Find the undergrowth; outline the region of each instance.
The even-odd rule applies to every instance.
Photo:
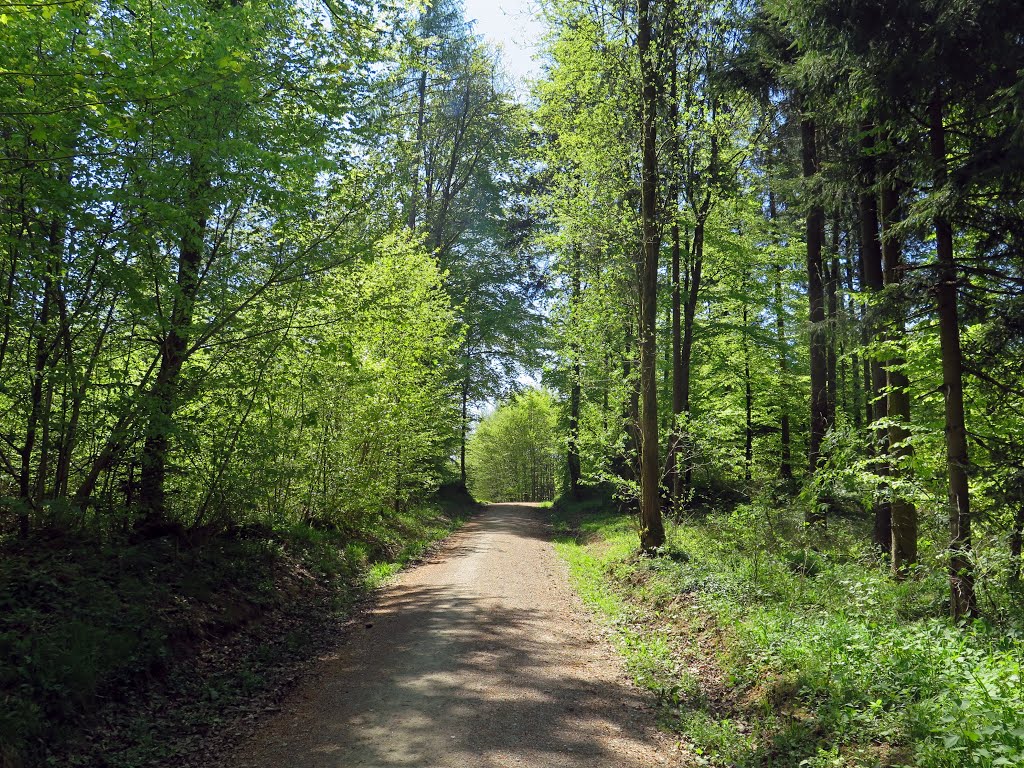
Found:
[[[19,768],[44,764],[93,764],[89,755],[77,760],[64,746],[98,725],[97,711],[158,691],[162,697],[181,699],[186,718],[216,722],[220,710],[272,683],[269,671],[287,655],[303,654],[312,612],[344,613],[360,595],[377,586],[463,522],[474,507],[467,496],[420,505],[362,535],[298,525],[273,529],[255,528],[190,546],[168,536],[135,543],[90,540],[51,532],[48,538],[4,543],[0,566],[0,768]],[[119,756],[103,756],[104,766],[146,765],[169,753],[174,734],[157,734],[141,715],[113,737]],[[246,657],[198,675],[191,661],[200,648],[218,644],[244,628],[275,622],[283,612],[292,614],[277,637],[259,638],[245,649]]]
[[[668,541],[661,557],[638,557],[636,525],[629,517],[557,504],[554,516],[559,548],[584,599],[611,623],[633,676],[661,699],[667,724],[681,736],[697,761],[722,766],[918,766],[929,768],[1024,766],[1024,690],[1020,681],[1024,639],[1012,623],[953,626],[946,617],[946,581],[940,568],[923,568],[902,584],[893,581],[857,523],[835,520],[826,532],[807,533],[794,513],[741,505],[733,511],[668,523]],[[922,563],[941,556],[924,543]]]

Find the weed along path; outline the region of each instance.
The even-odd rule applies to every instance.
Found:
[[[451,538],[429,561],[401,575],[354,627],[335,655],[321,664],[254,740],[235,753],[235,768],[351,768],[355,766],[445,768],[628,768],[675,764],[670,741],[656,730],[653,701],[628,681],[617,656],[568,584],[566,568],[553,549],[539,509],[530,505],[494,504]]]

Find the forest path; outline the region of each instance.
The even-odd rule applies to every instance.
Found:
[[[493,504],[453,536],[423,564],[400,575],[359,620],[335,655],[322,663],[255,738],[235,755],[238,768],[283,768],[416,767],[619,768],[674,764],[668,739],[656,730],[653,702],[627,680],[619,658],[568,583],[567,568],[555,552],[540,509],[525,504]]]

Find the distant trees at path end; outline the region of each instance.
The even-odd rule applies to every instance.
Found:
[[[543,389],[533,389],[505,401],[492,413],[483,418],[470,438],[467,449],[468,479],[470,491],[479,499],[489,501],[543,501],[553,499],[556,491],[556,478],[563,462],[563,452],[558,430],[558,407],[553,393]]]

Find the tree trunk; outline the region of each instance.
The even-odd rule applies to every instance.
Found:
[[[607,433],[609,428],[610,399],[610,377],[603,377],[601,405],[602,429],[603,433]],[[604,356],[604,370],[610,373],[611,369],[610,353],[606,350]]]
[[[844,260],[840,258],[841,250],[837,248],[833,255],[831,275],[835,285],[836,302],[835,319],[833,330],[836,353],[838,357],[837,370],[837,411],[845,415],[850,414],[851,397],[847,355],[847,323],[848,319],[846,298],[843,289],[844,283],[843,276]],[[846,254],[850,251],[852,236],[847,228],[843,233],[842,244]],[[833,413],[833,425],[836,425],[836,414]]]
[[[682,478],[679,463],[680,442],[682,438],[684,411],[683,382],[680,265],[681,248],[680,243],[680,234],[678,222],[674,221],[671,230],[671,271],[672,275],[671,320],[672,354],[671,360],[672,382],[672,417],[669,438],[669,457],[668,462],[671,487],[671,497],[673,508],[679,504],[682,488]]]
[[[625,438],[622,452],[613,457],[611,470],[627,484],[632,485],[638,482],[639,478],[638,458],[640,441],[639,434],[639,418],[640,394],[637,376],[634,375],[634,361],[631,357],[636,351],[634,329],[630,318],[625,327],[623,352],[621,360],[621,378],[627,389],[627,396],[623,404],[621,420],[624,425]],[[638,498],[623,496],[619,509],[624,514],[639,514]]]
[[[833,217],[832,224],[830,259],[827,271],[826,293],[827,301],[827,345],[826,368],[827,412],[827,430],[835,426],[838,396],[837,377],[838,305],[838,255],[840,242],[838,217]]]
[[[895,182],[887,178],[881,193],[882,247],[885,286],[890,289],[885,301],[888,316],[887,331],[889,346],[901,346],[905,331],[904,309],[897,290],[903,278],[902,244],[893,230],[899,215],[899,194]],[[910,418],[909,380],[903,370],[905,360],[901,354],[888,359],[885,364],[887,391],[889,474],[898,481],[906,471],[906,464],[913,451],[908,443]],[[906,573],[909,566],[917,561],[917,514],[915,506],[899,492],[899,484],[895,483],[891,503],[891,563],[894,576],[901,579]]]
[[[142,456],[139,499],[142,525],[158,524],[166,518],[166,491],[165,486],[167,458],[177,405],[181,373],[186,359],[195,302],[199,287],[199,277],[209,213],[206,192],[209,182],[197,159],[192,158],[189,169],[190,185],[187,214],[181,239],[175,295],[169,326],[160,344],[160,363],[155,382],[150,394],[151,407]]]
[[[743,333],[742,342],[744,361],[745,407],[745,450],[744,475],[745,481],[749,484],[752,478],[753,437],[752,410],[753,401],[750,365],[750,356],[748,332],[749,312],[746,300],[744,300],[743,309]],[[744,280],[744,291],[746,291],[746,280]]]
[[[686,298],[683,308],[683,323],[681,349],[680,370],[681,411],[684,424],[683,437],[681,441],[683,449],[688,452],[688,440],[686,424],[690,421],[691,368],[696,310],[702,278],[705,224],[703,219],[699,219],[695,225],[686,280]],[[689,456],[684,456],[685,468],[683,475],[683,489],[689,489],[692,484],[692,462]]]
[[[46,492],[46,486],[49,474],[51,447],[51,429],[54,386],[51,379],[46,385],[42,403],[41,414],[42,433],[39,442],[39,457],[36,470],[35,487],[33,491],[33,498],[36,508],[41,508],[47,497]]]
[[[877,179],[874,157],[874,141],[870,133],[870,126],[863,126],[865,137],[862,141],[861,172],[859,202],[861,225],[861,259],[864,289],[876,296],[884,289],[882,249],[879,233],[878,197],[875,188]],[[865,364],[870,372],[866,380],[868,384],[868,428],[872,454],[876,457],[875,472],[884,478],[890,473],[887,455],[887,436],[878,425],[886,419],[887,411],[885,370],[876,353],[865,352]],[[887,500],[875,502],[873,539],[875,544],[887,551],[891,550],[891,506]],[[882,326],[878,321],[880,307],[874,304],[865,314],[865,342],[882,341]]]
[[[620,474],[622,478],[628,482],[635,482],[639,480],[638,460],[640,441],[639,433],[640,407],[640,391],[636,377],[633,373],[633,360],[630,356],[635,353],[633,323],[627,323],[622,363],[622,380],[627,384],[629,393],[624,406],[625,411],[623,415],[626,426],[626,439],[624,449],[624,458]]]
[[[1011,556],[1009,582],[1011,586],[1015,586],[1019,585],[1021,578],[1021,566],[1022,544],[1024,544],[1024,505],[1019,505],[1015,512],[1010,541],[1010,554]]]
[[[820,203],[812,200],[808,207],[806,223],[808,294],[810,315],[810,373],[811,385],[809,458],[809,471],[813,475],[822,463],[822,445],[828,423],[827,374],[824,291],[822,276],[822,248],[824,236],[824,212]],[[818,171],[815,121],[806,117],[801,120],[802,167],[804,178],[809,182],[816,178]],[[816,506],[808,515],[807,522],[812,523],[822,521]],[[815,195],[817,191],[809,190],[808,194]]]
[[[869,343],[869,337],[867,326],[866,312],[862,303],[860,316],[861,322],[861,340],[862,346],[865,350],[862,360],[861,374],[862,376],[862,389],[864,393],[864,416],[870,431],[870,424],[874,418],[874,406],[872,402],[871,392],[872,388],[871,367],[869,359],[869,355],[866,349]]]
[[[681,250],[678,203],[679,191],[678,172],[673,170],[669,198],[672,206],[671,247],[671,339],[672,407],[671,428],[669,432],[669,455],[668,462],[672,508],[679,506],[682,489],[682,477],[679,464],[680,443],[682,435],[684,413],[682,343],[681,273],[680,268]],[[670,143],[672,163],[679,162],[678,110],[677,49],[673,49],[669,117],[669,123],[672,134]]]
[[[573,499],[580,499],[581,463],[579,449],[579,426],[581,395],[581,351],[578,343],[574,338],[570,346],[572,355],[570,394],[569,432],[567,451],[567,462],[570,485],[570,494]],[[570,317],[575,318],[582,291],[579,258],[578,253],[573,260],[571,283],[571,304]],[[579,329],[574,327],[572,331],[575,335]]]
[[[417,224],[418,208],[420,192],[420,172],[423,161],[424,151],[423,143],[426,111],[426,98],[428,75],[426,63],[424,60],[417,83],[417,113],[415,143],[415,150],[416,154],[413,169],[412,187],[410,191],[409,206],[407,224],[409,230],[415,231]],[[425,25],[429,20],[435,8],[435,3],[427,3],[421,21]],[[425,59],[429,46],[424,51],[423,55]]]
[[[19,479],[19,494],[22,507],[18,514],[19,535],[22,539],[28,536],[30,523],[29,512],[38,508],[45,482],[45,459],[38,469],[39,475],[37,484],[38,494],[31,483],[32,461],[40,418],[44,419],[44,437],[43,454],[47,451],[46,441],[48,432],[44,410],[44,380],[53,344],[50,335],[50,318],[53,308],[55,290],[54,283],[59,280],[64,243],[63,223],[55,216],[50,222],[48,234],[47,255],[42,289],[43,293],[38,325],[30,391],[30,402],[26,425],[25,439],[21,454],[21,463]]]
[[[862,416],[861,405],[863,388],[861,384],[860,373],[861,369],[860,356],[856,351],[855,344],[851,356],[850,378],[851,386],[851,404],[855,430],[859,433],[862,423]],[[854,257],[852,248],[848,250],[844,266],[848,293],[846,305],[846,312],[851,321],[856,317],[855,302],[852,294],[855,289],[853,275],[853,267]]]
[[[665,542],[659,495],[660,475],[656,367],[656,331],[658,252],[658,174],[656,146],[657,92],[651,38],[652,21],[650,11],[650,0],[639,0],[638,50],[642,76],[642,123],[643,131],[641,201],[642,229],[642,249],[639,334],[641,386],[640,456],[641,548],[645,551],[655,550]]]
[[[468,406],[470,379],[468,373],[463,381],[461,397],[461,428],[460,451],[460,486],[462,490],[466,490],[467,486],[467,477],[466,458],[468,431]]]
[[[788,345],[786,341],[785,324],[785,310],[782,286],[782,268],[777,263],[774,268],[775,281],[774,290],[774,297],[776,320],[776,336],[779,347],[779,367],[782,392],[780,398],[780,476],[786,480],[791,480],[793,476],[792,465],[789,405],[787,396],[789,387]],[[769,214],[773,224],[777,215],[774,193],[769,189]]]
[[[38,423],[42,409],[44,376],[48,359],[47,344],[47,334],[50,313],[52,276],[48,271],[44,278],[42,302],[38,324],[38,330],[31,381],[29,410],[27,418],[24,444],[21,451],[21,464],[19,478],[19,497],[21,505],[18,516],[19,536],[24,539],[28,536],[30,524],[30,510],[34,510],[36,506],[32,491],[31,476],[31,462],[35,446]]]
[[[950,530],[950,565],[951,611],[954,619],[973,617],[977,613],[971,547],[971,523],[968,466],[968,457],[962,377],[963,371],[958,311],[958,279],[955,258],[952,226],[944,211],[938,209],[934,215],[938,274],[937,300],[945,409],[945,429],[949,485],[948,492]],[[946,147],[942,96],[937,90],[929,106],[930,145],[934,171],[935,192],[941,192],[947,184]]]

